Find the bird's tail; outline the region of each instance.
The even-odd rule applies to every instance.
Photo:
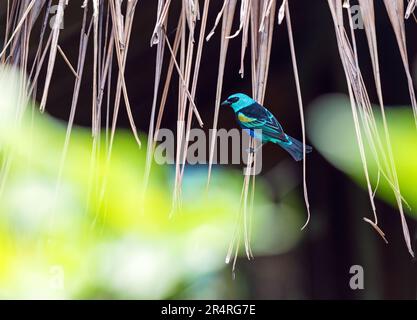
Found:
[[[292,137],[288,136],[290,143],[284,144],[281,146],[297,161],[299,161],[303,159],[303,143]],[[312,152],[312,147],[308,145],[306,145],[306,153],[308,153]]]

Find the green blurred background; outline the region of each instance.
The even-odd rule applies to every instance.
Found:
[[[215,171],[209,193],[206,193],[207,168],[187,168],[182,192],[183,200],[181,210],[170,217],[174,172],[174,166],[154,165],[145,201],[142,205],[142,185],[146,146],[139,149],[129,131],[121,129],[117,132],[110,162],[108,166],[104,137],[97,157],[93,157],[91,131],[80,127],[74,127],[66,158],[62,158],[66,129],[66,124],[38,112],[36,106],[28,105],[20,123],[15,120],[16,108],[19,104],[18,88],[20,82],[16,70],[2,69],[0,76],[1,108],[3,115],[1,133],[2,160],[5,165],[3,172],[7,173],[0,206],[0,262],[0,295],[4,298],[171,298],[225,298],[245,295],[245,287],[228,286],[228,282],[233,282],[231,269],[225,266],[225,256],[235,228],[240,205],[240,193],[243,176],[239,170],[219,169]],[[298,228],[302,223],[298,199],[290,199],[278,205],[271,202],[271,194],[264,181],[260,179],[257,186],[255,208],[256,214],[252,225],[253,247],[255,254],[276,254],[291,249],[302,238]]]

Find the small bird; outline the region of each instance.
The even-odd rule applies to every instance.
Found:
[[[284,133],[283,128],[272,113],[249,96],[241,93],[237,93],[230,96],[220,105],[225,106],[230,106],[233,110],[236,116],[237,121],[243,130],[256,139],[261,141],[261,146],[267,142],[271,142],[279,145],[285,150],[297,161],[303,160],[303,143],[295,139]],[[309,153],[313,150],[311,146],[306,145],[306,153]],[[262,130],[260,135],[257,131],[258,130]],[[256,150],[251,150],[251,152],[256,152]]]

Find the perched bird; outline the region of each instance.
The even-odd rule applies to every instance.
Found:
[[[302,160],[303,156],[303,143],[291,137],[284,132],[282,127],[275,117],[271,112],[247,95],[241,93],[237,93],[230,96],[220,105],[225,106],[230,106],[233,110],[236,116],[237,121],[243,130],[244,130],[252,137],[261,141],[262,145],[265,143],[270,142],[277,144],[287,151],[296,161]],[[312,152],[312,147],[306,145],[306,153]]]

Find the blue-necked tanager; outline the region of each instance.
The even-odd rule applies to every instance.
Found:
[[[248,133],[252,137],[261,141],[262,144],[269,142],[277,144],[285,150],[297,161],[302,160],[303,156],[303,143],[291,137],[284,132],[282,127],[275,117],[272,113],[249,96],[241,93],[237,93],[230,96],[220,105],[225,106],[230,106],[233,110],[236,116],[237,121],[242,129]],[[306,153],[312,152],[312,147],[306,145]],[[261,131],[261,136],[258,135]]]

